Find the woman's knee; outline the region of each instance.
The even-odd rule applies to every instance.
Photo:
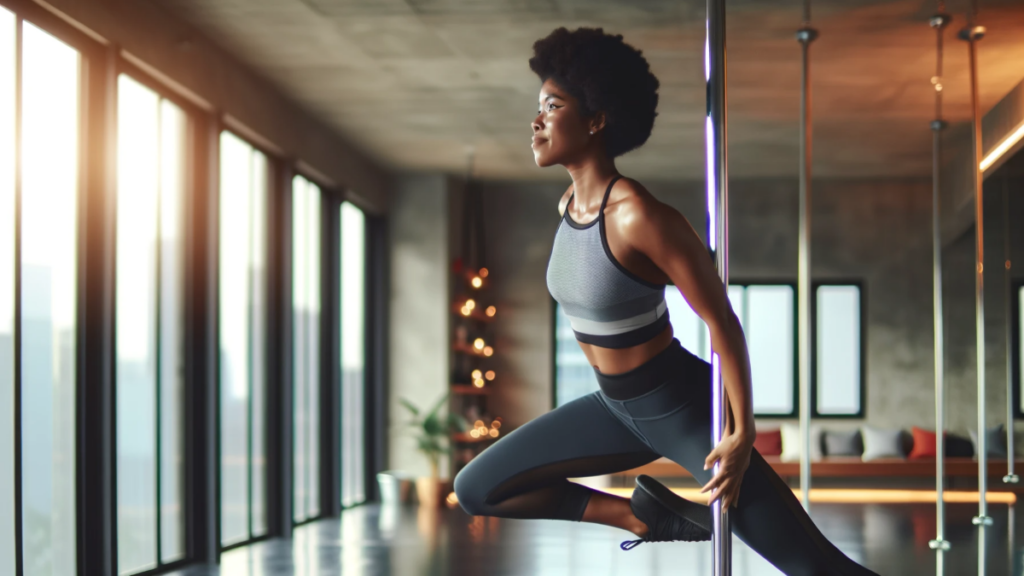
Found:
[[[459,503],[465,512],[471,515],[486,515],[486,487],[477,473],[478,463],[472,462],[460,470],[454,480],[454,489]]]

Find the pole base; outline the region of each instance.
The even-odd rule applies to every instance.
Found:
[[[1016,474],[1009,474],[1003,477],[1003,482],[1009,484],[1017,484],[1019,481],[1019,476]]]
[[[982,525],[988,526],[993,524],[993,519],[989,516],[976,516],[972,518],[972,523],[977,526]]]
[[[934,539],[929,541],[929,547],[933,550],[949,551],[951,545],[949,541],[942,539]]]

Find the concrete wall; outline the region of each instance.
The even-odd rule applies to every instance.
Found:
[[[866,422],[880,427],[934,426],[931,213],[931,182],[923,180],[828,180],[815,182],[813,194],[812,266],[814,279],[861,280],[866,298]],[[552,305],[543,280],[553,236],[558,222],[557,201],[567,184],[490,182],[485,190],[490,269],[499,310],[497,356],[502,377],[492,407],[514,428],[552,408]],[[734,181],[730,187],[731,275],[736,280],[795,280],[797,268],[797,188],[795,180]],[[949,425],[959,434],[976,425],[973,311],[973,238],[955,242],[944,251],[947,379],[950,392]],[[1002,419],[1005,396],[1002,293],[1001,224],[993,213],[988,228],[989,255],[997,260],[986,268],[993,271],[988,294],[989,424]],[[704,192],[701,183],[678,184],[650,182],[644,184],[661,200],[682,211],[700,234],[704,233]],[[857,426],[861,420],[831,420],[827,425],[835,428]],[[1018,231],[1013,244],[1024,251],[1024,233]],[[1014,214],[1024,209],[1023,199],[1015,203]]]
[[[411,414],[398,402],[404,397],[426,410],[448,391],[449,359],[449,211],[448,179],[442,175],[407,175],[399,178],[393,197],[389,234],[391,265],[389,348],[388,466],[421,475],[429,474],[429,461],[417,451],[408,423]],[[442,475],[449,465],[441,461]]]

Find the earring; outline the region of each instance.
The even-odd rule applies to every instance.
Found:
[[[590,132],[591,136],[592,134],[593,136],[594,132],[592,129]]]

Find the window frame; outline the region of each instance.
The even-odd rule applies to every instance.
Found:
[[[862,419],[866,418],[867,385],[867,357],[866,353],[868,325],[867,321],[868,315],[865,281],[857,279],[833,279],[812,282],[811,316],[810,320],[811,332],[811,362],[810,373],[811,417],[830,420],[851,420]],[[859,324],[860,328],[859,351],[860,378],[858,383],[859,389],[859,409],[857,413],[843,414],[824,414],[819,412],[817,400],[817,367],[818,363],[817,346],[817,299],[818,289],[824,286],[857,287],[859,295]]]
[[[180,290],[183,296],[183,317],[191,314],[191,285],[197,264],[192,245],[194,214],[201,199],[197,197],[197,190],[193,183],[193,176],[197,169],[197,156],[190,152],[201,118],[207,113],[192,102],[173,91],[144,69],[119,54],[113,71],[114,85],[113,103],[117,104],[119,95],[116,85],[117,79],[123,74],[156,93],[161,100],[166,100],[180,109],[185,117],[184,140],[186,151],[184,155],[182,214],[182,274]],[[189,546],[189,530],[193,520],[191,516],[195,497],[189,471],[195,455],[187,430],[182,436],[182,455],[184,466],[182,481],[183,489],[183,557],[167,563],[162,561],[162,513],[159,499],[162,487],[161,476],[160,447],[162,442],[161,419],[161,396],[158,392],[155,399],[158,418],[156,425],[157,464],[156,468],[157,504],[156,516],[157,528],[157,566],[144,571],[133,572],[131,576],[146,576],[184,567],[191,562]],[[112,323],[113,361],[111,370],[113,399],[112,408],[112,433],[114,445],[113,459],[115,463],[112,475],[112,512],[114,519],[112,536],[115,544],[114,564],[117,564],[117,482],[116,453],[117,391],[116,308],[117,296],[116,277],[118,269],[116,224],[118,215],[116,166],[117,158],[116,144],[117,116],[115,111],[114,116],[114,187],[111,214],[114,227],[111,233],[114,249],[111,254],[114,281],[112,285],[113,312]],[[183,393],[182,412],[183,426],[195,418],[192,404],[185,401],[188,396],[186,381]],[[182,352],[186,379],[194,373],[193,354],[186,345]],[[183,338],[189,335],[188,318],[183,318],[182,326]],[[156,390],[160,390],[159,377]]]
[[[866,390],[867,368],[866,354],[867,334],[867,300],[864,280],[855,279],[845,280],[838,279],[815,281],[811,283],[811,376],[810,380],[811,394],[811,417],[836,420],[864,419],[866,411]],[[859,390],[860,410],[855,414],[821,414],[817,408],[817,346],[816,342],[817,334],[816,322],[817,318],[817,290],[823,286],[852,286],[858,288],[860,311],[860,348],[859,352],[860,372]],[[794,377],[792,389],[793,410],[789,413],[755,414],[755,418],[766,420],[790,420],[799,416],[799,337],[797,281],[762,279],[755,280],[738,279],[729,281],[729,285],[746,288],[760,286],[790,286],[793,290],[793,371]],[[552,410],[557,408],[558,386],[557,343],[557,325],[558,303],[549,296],[551,311],[549,329],[552,339],[550,349],[551,383],[550,405]],[[669,283],[666,288],[676,289],[675,285]],[[1024,412],[1019,415],[1024,419]],[[1019,361],[1014,365],[1019,367]]]

